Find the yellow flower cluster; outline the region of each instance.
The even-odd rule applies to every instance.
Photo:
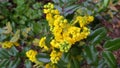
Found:
[[[45,37],[41,38],[41,39],[39,43],[39,46],[45,50],[49,50],[49,49],[46,45],[45,43],[46,37]]]
[[[46,4],[48,5],[44,5],[44,12],[46,15],[46,20],[47,20],[50,27],[50,30],[54,36],[55,37],[51,40],[50,44],[51,44],[52,51],[50,55],[51,59],[52,64],[53,63],[57,63],[59,60],[62,54],[62,52],[68,52],[71,47],[74,43],[84,39],[87,38],[87,37],[90,33],[90,29],[85,26],[94,20],[94,17],[92,16],[78,16],[74,18],[75,19],[70,22],[61,15],[60,16],[60,12],[56,9],[55,9],[53,4],[51,3]],[[44,48],[46,47],[45,42],[43,42],[43,38],[44,39],[43,37],[40,41],[40,44],[39,45]],[[57,52],[59,51],[55,51],[55,49],[59,49],[61,51]],[[77,24],[79,24],[79,26],[74,26]],[[44,45],[41,45],[42,44]]]
[[[51,58],[50,59],[52,63],[57,63],[60,59],[62,55],[62,52],[58,52],[54,50],[53,50],[50,55]]]
[[[35,62],[37,61],[36,56],[37,55],[37,51],[30,49],[32,50],[30,50],[26,52],[26,56],[28,57],[30,61]]]
[[[85,25],[86,25],[93,21],[94,19],[94,17],[92,16],[86,16],[80,17],[82,16],[77,16],[76,19],[75,19],[73,24],[79,23],[80,27],[85,27]]]
[[[54,12],[54,13],[51,11],[56,11],[58,9],[55,9],[53,4],[49,3],[48,4],[44,6],[44,12],[46,15],[46,20],[47,18],[52,34],[53,32],[54,38],[51,42],[51,45],[54,47],[59,49],[64,52],[64,51],[68,52],[65,50],[63,50],[71,47],[67,47],[70,46],[76,42],[86,38],[90,33],[90,30],[84,25],[86,25],[93,21],[94,17],[93,19],[93,16],[87,16],[81,17],[83,16],[77,16],[73,22],[72,24],[68,23],[68,22],[64,17],[60,15],[60,12],[56,13]],[[79,23],[80,27],[76,27],[75,24],[78,23]],[[63,46],[67,46],[64,48],[61,46]]]
[[[19,46],[19,43],[15,42],[12,42],[6,41],[2,43],[2,48],[10,48],[15,45],[15,46]]]

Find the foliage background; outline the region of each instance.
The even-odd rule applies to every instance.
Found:
[[[43,13],[43,7],[46,3],[50,2],[54,3],[56,8],[60,11],[61,14],[69,20],[69,21],[76,16],[81,15],[79,16],[89,15],[93,15],[95,19],[94,20],[88,27],[91,29],[91,33],[89,37],[86,39],[75,44],[77,46],[72,47],[68,53],[65,53],[58,64],[54,64],[59,68],[81,68],[79,67],[86,68],[105,68],[110,67],[115,68],[119,67],[120,62],[119,58],[120,54],[119,55],[120,41],[120,13],[120,1],[118,0],[3,0],[5,1],[0,1],[0,46],[1,44],[0,51],[0,67],[3,68],[14,68],[26,68],[39,67],[37,68],[43,67],[49,62],[50,62],[49,58],[49,53],[45,53],[41,52],[41,49],[37,46],[38,44],[39,39],[44,36],[51,37],[51,33],[50,33],[47,21],[45,20],[45,16]],[[25,54],[29,49],[34,49],[38,51],[39,53],[37,56],[38,60],[42,62],[44,64],[38,65],[36,65],[30,61],[28,59]],[[15,46],[11,47],[13,48],[6,49],[2,48],[2,44],[4,41],[8,41],[17,42],[21,45],[17,47]],[[82,61],[78,61],[79,58],[80,60],[82,56]]]

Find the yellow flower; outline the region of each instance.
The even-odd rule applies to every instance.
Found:
[[[54,14],[59,15],[60,13],[56,8],[54,11]]]
[[[94,17],[92,16],[82,16],[84,17],[80,16],[77,16],[73,22],[73,25],[77,23],[79,23],[80,27],[83,27],[88,24],[94,20]]]
[[[53,50],[50,55],[50,59],[52,63],[58,63],[58,62],[60,59],[62,55],[62,52],[58,52],[54,50]]]
[[[59,48],[59,43],[55,40],[53,39],[50,43],[52,47],[57,48]]]
[[[54,7],[55,6],[51,3],[47,3],[49,4],[44,5],[44,9],[53,9]]]
[[[51,3],[48,3],[48,8],[53,9],[54,7],[55,6]]]
[[[50,20],[50,24],[52,20],[53,20],[52,15],[53,14],[49,13],[47,15],[46,13],[46,18],[49,22]]]
[[[35,62],[37,61],[36,56],[37,55],[37,51],[30,49],[32,50],[30,50],[26,52],[26,56],[28,57],[30,61]]]
[[[47,7],[47,5],[44,5],[44,9],[48,8]]]
[[[46,45],[45,43],[46,37],[44,37],[40,39],[39,46],[44,49],[46,50],[50,50],[49,49]]]
[[[80,34],[80,30],[82,30],[78,27],[72,26],[70,26],[66,28],[67,30],[63,32],[63,36],[64,40],[66,40],[69,44],[73,44],[78,41],[81,41],[79,40],[78,39]]]
[[[92,16],[88,16],[88,22],[92,22],[94,19],[94,17]]]
[[[13,43],[8,41],[6,41],[2,43],[2,48],[11,48],[13,45]]]
[[[43,9],[43,12],[46,14],[50,12],[50,10],[48,9]]]

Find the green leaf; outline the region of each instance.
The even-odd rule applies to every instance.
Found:
[[[18,66],[20,62],[20,58],[16,58],[13,62],[13,64],[11,68],[17,68],[17,66]]]
[[[0,37],[0,42],[7,38],[8,37],[4,34],[1,34]]]
[[[19,28],[11,39],[10,42],[17,42],[19,40],[20,36],[20,31]]]
[[[15,58],[13,61],[12,59],[8,65],[8,68],[17,68],[17,66],[18,66],[20,62],[20,58]]]
[[[13,63],[13,61],[10,61],[9,65],[8,63],[8,68],[11,68]]]
[[[110,1],[111,0],[103,0],[104,2],[103,1],[104,5],[103,3],[104,7],[107,7]]]
[[[57,63],[58,68],[70,68],[71,63],[70,60],[70,53],[63,53],[61,59],[58,63],[58,65]]]
[[[42,27],[40,23],[33,23],[33,29],[36,34],[38,34],[41,30]]]
[[[80,48],[76,46],[77,47],[73,46],[70,50],[72,56],[76,56],[80,54],[81,54],[82,50],[80,50]]]
[[[37,59],[42,62],[46,63],[50,62],[49,57],[50,56],[44,53],[41,53],[37,55]]]
[[[3,67],[7,68],[6,67],[9,62],[9,60],[7,59],[2,59],[0,62],[0,67],[5,68]]]
[[[18,64],[20,63],[20,59],[15,57],[18,52],[16,48],[14,47],[10,48],[12,49],[4,49],[0,48],[0,54],[1,52],[0,56],[0,60],[1,64],[0,62],[0,67],[2,67],[5,68],[3,67],[8,68],[17,68]],[[10,55],[10,53],[11,53],[11,54]]]
[[[8,55],[15,56],[18,54],[18,50],[13,46],[11,49],[9,49],[8,53],[10,54]]]
[[[99,59],[99,64],[97,68],[107,68],[105,67],[106,65],[105,60],[101,59],[100,61]]]
[[[80,68],[80,65],[77,59],[73,58],[73,64],[70,65],[74,65],[74,68]]]
[[[106,37],[107,31],[104,27],[100,27],[102,28],[99,28],[92,32],[88,38],[89,42],[90,40],[92,44],[96,44],[99,43]]]
[[[32,68],[32,64],[29,60],[25,60],[25,68]]]
[[[67,63],[69,62],[70,57],[70,53],[64,53],[61,58],[61,60],[62,60]]]
[[[57,65],[58,67],[59,68],[67,68],[67,63],[62,60],[60,60]]]
[[[10,56],[6,49],[4,49],[0,48],[0,56],[1,58],[0,59],[8,59]]]
[[[9,16],[10,13],[8,12],[10,12],[7,8],[7,7],[9,3],[7,2],[3,2],[5,3],[0,2],[0,11],[2,14],[3,15],[6,17]]]
[[[68,14],[72,14],[75,10],[79,8],[79,5],[77,4],[73,4],[78,0],[53,0],[53,1],[55,4],[55,8],[57,8],[62,15],[67,16]]]
[[[14,0],[15,3],[20,6],[24,4],[26,2],[23,0]]]
[[[68,63],[66,68],[80,68],[80,61],[79,63],[78,59],[76,59],[73,55],[70,59],[70,61]]]
[[[35,9],[39,9],[41,7],[41,3],[40,3],[36,2],[38,3],[33,4],[33,8]]]
[[[71,5],[73,6],[69,6],[64,9],[64,15],[67,16],[68,14],[72,14],[73,12],[79,8],[78,5]]]
[[[104,59],[108,65],[109,67],[110,68],[117,68],[117,65],[116,60],[113,54],[111,53],[113,52],[105,51],[102,53]]]
[[[87,46],[86,46],[84,51],[85,59],[86,59],[88,64],[92,64],[94,66],[98,65],[98,60],[97,56],[98,58],[98,53],[95,47],[91,45]]]
[[[59,3],[61,1],[59,0],[53,0],[54,3]]]
[[[46,63],[50,62],[51,61],[47,58],[40,58],[39,56],[39,61]]]
[[[116,38],[116,39],[106,41],[104,45],[105,50],[112,51],[116,50],[120,48],[120,38]]]
[[[1,35],[4,31],[4,30],[0,28],[0,33]]]
[[[98,14],[99,13],[105,10],[109,4],[110,0],[102,0],[102,2],[98,10]]]

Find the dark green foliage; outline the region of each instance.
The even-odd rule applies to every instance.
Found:
[[[116,38],[116,39],[106,41],[106,43],[104,45],[105,50],[110,51],[114,51],[120,48],[120,38]]]
[[[117,68],[117,65],[116,60],[113,54],[111,53],[113,52],[106,51],[105,50],[102,54],[105,61],[106,64],[107,62],[108,66],[108,67],[115,68]]]
[[[0,53],[1,51],[0,58],[0,63],[1,61],[0,66],[2,68],[17,68],[21,61],[19,57],[18,58],[18,54],[19,54],[17,49],[14,47],[10,48],[12,49],[4,49],[0,48]]]
[[[100,27],[102,28],[99,28],[93,31],[89,37],[88,38],[89,41],[91,41],[91,44],[98,44],[99,43],[106,37],[107,31],[104,27]]]
[[[112,52],[113,51],[114,51],[120,48],[119,46],[120,44],[119,45],[120,39],[120,38],[118,38],[111,40],[112,39],[109,40],[108,38],[107,42],[106,40],[103,46],[99,44],[102,42],[99,42],[106,38],[106,29],[102,27],[103,28],[99,28],[95,30],[94,30],[88,38],[89,42],[91,43],[89,44],[85,47],[84,54],[85,54],[85,58],[88,64],[90,64],[92,68],[109,68],[107,67],[113,68],[117,68],[117,63],[116,58]],[[97,43],[92,43],[95,41]],[[99,47],[100,49],[101,50],[98,49]],[[94,45],[89,45],[92,44]]]

